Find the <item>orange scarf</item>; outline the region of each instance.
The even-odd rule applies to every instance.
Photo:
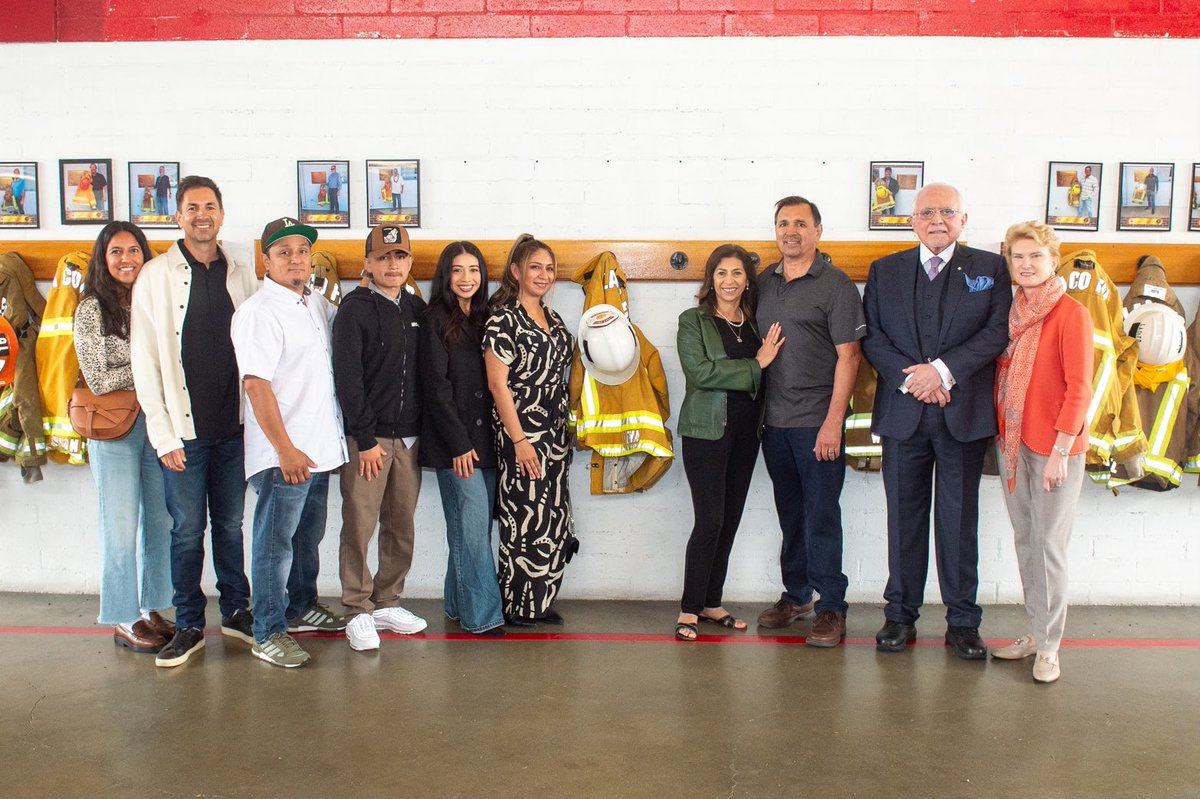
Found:
[[[1014,491],[1018,449],[1021,439],[1021,429],[1027,389],[1033,377],[1033,369],[1044,320],[1067,290],[1062,277],[1053,277],[1034,289],[1018,289],[1011,307],[1009,318],[1009,345],[998,360],[997,398],[1004,449],[1005,472],[1009,494]]]

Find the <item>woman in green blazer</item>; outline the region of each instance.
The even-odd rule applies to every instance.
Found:
[[[716,248],[708,259],[697,305],[679,316],[677,347],[687,387],[677,427],[682,440],[682,458],[692,497],[695,523],[686,549],[684,589],[674,636],[682,641],[696,641],[699,622],[708,622],[733,630],[746,630],[747,624],[722,608],[722,593],[731,549],[744,507],[759,448],[759,429],[762,406],[761,382],[763,370],[772,362],[784,342],[779,325],[773,325],[762,339],[755,325],[756,287],[752,256],[739,245],[727,244]]]

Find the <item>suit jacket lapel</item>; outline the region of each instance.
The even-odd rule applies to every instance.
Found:
[[[948,283],[946,288],[945,303],[942,314],[942,323],[939,335],[939,347],[944,342],[958,304],[966,290],[966,282],[964,276],[970,276],[971,255],[962,244],[955,247],[955,255],[947,266],[949,271],[946,276]]]
[[[920,353],[920,338],[916,321],[915,295],[918,276],[922,270],[920,260],[920,247],[911,250],[911,255],[901,262],[898,301],[900,306],[906,314],[912,342],[916,353]]]

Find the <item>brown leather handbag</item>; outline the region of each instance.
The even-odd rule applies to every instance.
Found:
[[[94,394],[81,380],[74,390],[68,404],[68,416],[73,429],[81,436],[88,439],[105,441],[118,440],[126,436],[132,428],[141,409],[134,390],[121,390],[99,395]]]

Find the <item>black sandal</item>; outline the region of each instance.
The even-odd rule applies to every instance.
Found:
[[[691,642],[697,641],[699,637],[699,630],[697,624],[693,623],[678,622],[675,627],[675,638],[680,641]],[[685,631],[689,631],[693,634],[690,637],[684,634]]]
[[[748,630],[748,625],[744,620],[736,619],[731,612],[719,618],[715,618],[698,614],[699,621],[712,624],[736,631],[744,631]],[[739,620],[744,626],[738,627]]]

